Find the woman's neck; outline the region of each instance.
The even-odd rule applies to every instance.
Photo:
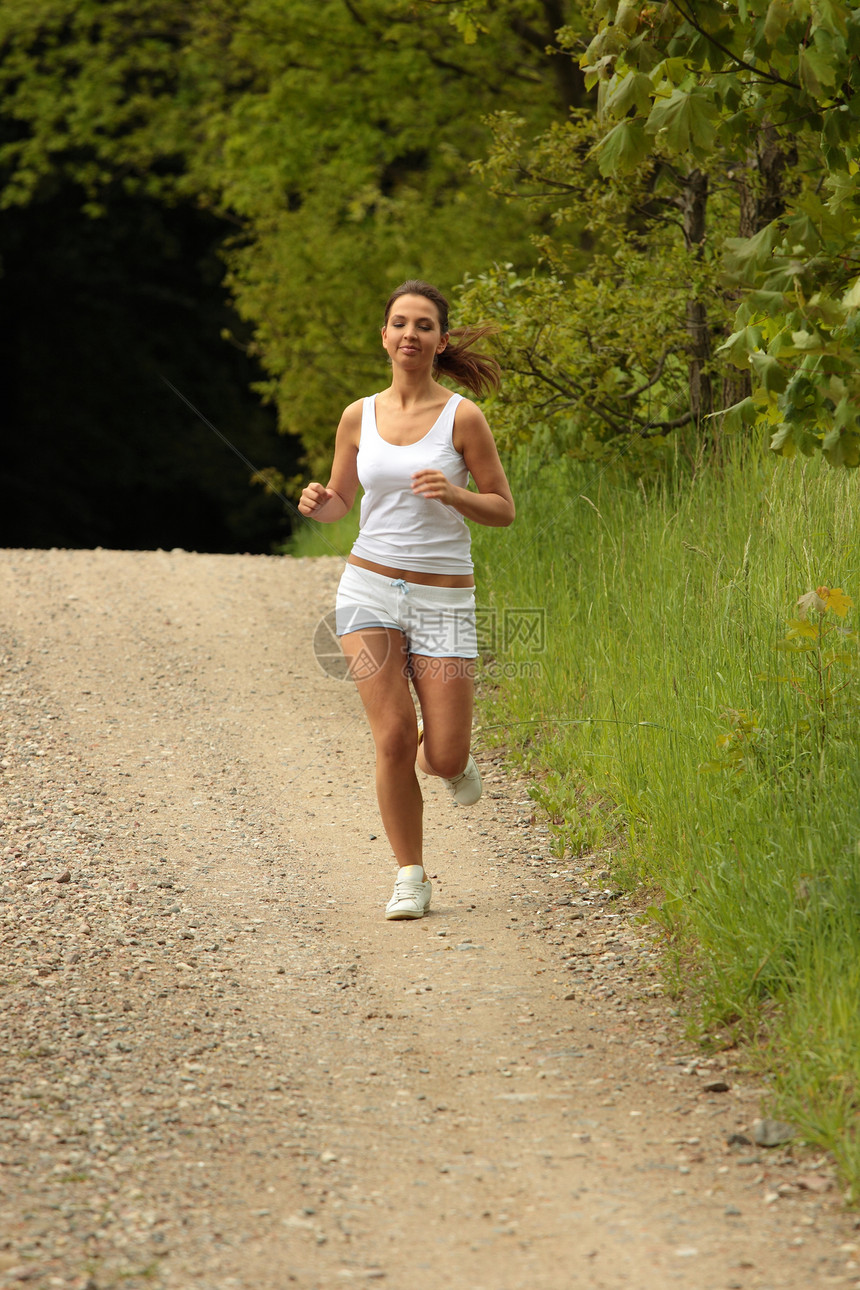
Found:
[[[391,403],[400,407],[404,410],[434,401],[435,397],[441,388],[431,375],[406,376],[398,372],[394,372],[391,384],[385,392],[386,396]]]

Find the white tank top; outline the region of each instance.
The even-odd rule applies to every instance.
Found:
[[[474,570],[470,550],[471,534],[460,512],[436,500],[429,500],[411,493],[412,473],[422,469],[440,469],[454,486],[466,487],[469,475],[462,455],[454,448],[452,440],[455,412],[463,396],[453,393],[430,430],[416,444],[392,445],[379,436],[376,422],[375,395],[364,398],[357,469],[364,496],[361,503],[359,534],[352,548],[354,554],[375,563],[418,572],[462,574]]]

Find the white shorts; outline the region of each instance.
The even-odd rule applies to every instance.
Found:
[[[338,637],[370,627],[381,627],[398,630],[405,635],[408,653],[438,658],[476,658],[478,654],[474,587],[429,586],[397,579],[347,563],[341,578],[336,599],[336,633]]]

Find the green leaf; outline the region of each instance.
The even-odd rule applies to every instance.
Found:
[[[852,403],[847,394],[838,401],[834,413],[833,422],[835,429],[839,431],[847,429],[851,430],[855,429],[858,412],[857,405]]]
[[[823,28],[844,38],[849,34],[848,22],[849,16],[856,7],[853,3],[846,4],[843,0],[813,0],[812,5],[815,25],[817,29]]]
[[[813,97],[818,99],[822,94],[822,86],[834,86],[836,81],[836,70],[831,59],[811,46],[800,51],[798,65],[799,75],[802,87]]]
[[[833,299],[827,292],[816,292],[808,299],[807,310],[809,314],[816,317],[828,327],[839,327],[846,321],[846,312],[841,302]]]
[[[744,370],[748,369],[750,354],[761,348],[762,340],[762,334],[760,328],[753,326],[747,326],[735,331],[715,352],[724,357],[735,366]]]
[[[770,393],[780,393],[785,390],[788,380],[788,376],[785,370],[775,358],[760,351],[750,355],[750,362],[757,378],[762,387]]]
[[[754,306],[759,312],[768,312],[777,317],[783,314],[787,307],[786,297],[782,292],[766,290],[755,290],[750,292],[748,299],[750,304]]]
[[[727,239],[724,244],[724,264],[729,272],[741,278],[751,276],[754,270],[765,267],[769,264],[774,248],[777,244],[781,235],[776,223],[771,223],[752,237],[743,239]]]
[[[753,399],[749,397],[726,409],[722,415],[722,430],[727,433],[737,433],[754,424],[757,419],[757,411]]]
[[[798,442],[799,450],[807,457],[812,458],[821,446],[820,437],[813,434],[807,430],[801,430],[799,433],[799,442],[796,435],[796,442]]]
[[[817,29],[824,28],[843,37],[847,34],[847,16],[848,6],[838,0],[813,0],[812,6],[813,14],[813,24]]]
[[[476,43],[478,36],[478,28],[473,18],[467,13],[461,12],[455,9],[449,14],[449,20],[461,36],[465,44],[471,45]]]
[[[616,13],[615,22],[627,35],[633,35],[638,28],[640,5],[637,0],[622,0]]]
[[[703,90],[696,88],[689,92],[677,88],[668,100],[656,103],[652,109],[646,127],[647,131],[652,134],[662,133],[666,146],[675,154],[691,153],[697,157],[702,157],[713,147],[719,112],[711,97]]]
[[[771,0],[765,20],[764,29],[764,38],[770,45],[774,45],[784,33],[788,24],[792,17],[791,7],[788,0]]]
[[[768,352],[772,357],[784,359],[787,357],[794,357],[798,348],[794,345],[792,335],[787,328],[782,328],[773,337],[768,346]]]
[[[650,153],[650,145],[642,123],[635,120],[624,120],[618,124],[609,132],[598,146],[597,151],[598,164],[601,175],[605,176],[628,173],[641,164]]]
[[[792,332],[792,343],[795,349],[802,351],[809,351],[820,350],[822,347],[822,339],[818,334],[809,332],[805,330]]]
[[[626,116],[632,107],[644,113],[650,109],[652,88],[651,79],[643,72],[629,71],[621,80],[614,78],[610,84],[603,105],[605,112],[615,119]]]
[[[772,437],[770,443],[770,449],[774,452],[787,458],[794,458],[796,451],[796,447],[793,437],[794,430],[791,425],[783,424]]]
[[[860,434],[850,430],[835,430],[827,435],[822,446],[822,453],[830,465],[856,468],[860,463]]]
[[[664,82],[677,86],[688,77],[689,71],[686,59],[682,57],[671,57],[663,60],[655,65],[650,74],[650,78],[655,87],[659,86]]]
[[[617,28],[613,26],[607,26],[598,32],[590,43],[580,62],[581,66],[585,67],[596,64],[608,58],[613,60],[626,48],[627,40],[623,33]]]

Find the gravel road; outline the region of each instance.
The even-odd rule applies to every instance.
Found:
[[[102,1290],[319,1290],[378,1282],[395,1290],[728,1290],[860,1286],[860,1232],[842,1207],[829,1160],[794,1143],[765,1150],[752,1141],[765,1089],[749,1075],[688,1045],[663,991],[649,935],[589,860],[557,860],[521,783],[476,739],[486,796],[468,811],[427,780],[427,867],[435,882],[432,914],[416,923],[383,920],[395,871],[373,798],[373,748],[352,684],[325,676],[312,654],[313,631],[333,602],[339,562],[189,553],[0,551],[0,774],[0,1286]]]

